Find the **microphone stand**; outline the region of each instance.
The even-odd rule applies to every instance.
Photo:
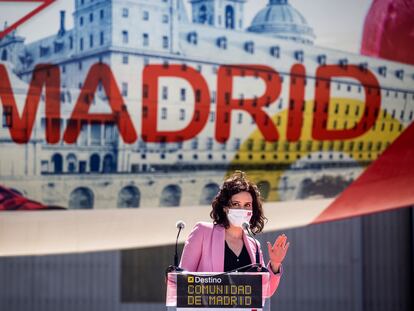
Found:
[[[253,236],[252,232],[250,230],[249,225],[246,221],[242,226],[247,231],[248,235],[252,238],[255,243],[256,248],[256,252],[255,256],[256,262],[255,264],[252,264],[251,268],[246,271],[248,272],[269,272],[267,268],[263,266],[262,265],[260,262],[260,258],[259,249],[257,241]]]
[[[167,269],[166,270],[166,274],[168,274],[170,272],[177,272],[184,271],[184,269],[180,268],[178,265],[178,240],[181,230],[184,228],[185,224],[181,221],[177,223],[176,226],[178,229],[178,231],[176,239],[175,248],[174,261],[174,265],[169,265]]]
[[[178,239],[181,231],[184,227],[183,225],[179,224],[178,226],[179,228],[176,239],[175,250],[174,261],[174,265],[175,271],[184,271],[183,269],[178,266],[179,265],[178,260]]]

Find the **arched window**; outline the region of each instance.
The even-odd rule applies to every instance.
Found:
[[[207,22],[207,9],[205,5],[201,5],[203,6],[200,6],[198,17],[198,23],[199,23],[203,24]]]
[[[182,192],[181,189],[178,185],[167,185],[163,190],[161,194],[160,202],[160,206],[171,207],[175,207],[180,205],[181,195]]]
[[[62,173],[63,171],[63,160],[62,155],[58,154],[54,154],[52,157],[52,163],[54,168],[53,171],[55,173]]]
[[[105,173],[114,172],[116,169],[115,160],[114,162],[114,157],[110,154],[106,154],[103,161],[103,172]]]
[[[224,37],[221,37],[217,38],[216,43],[216,44],[219,48],[226,49],[227,49],[227,38],[223,36]]]
[[[197,32],[191,32],[187,34],[187,41],[192,44],[196,45],[197,44],[198,38]]]
[[[210,205],[215,197],[219,191],[219,187],[217,184],[213,183],[208,183],[210,184],[205,185],[202,191],[200,202],[201,205]]]
[[[7,51],[8,50],[3,50],[1,56],[1,60],[3,61],[7,61],[7,56],[8,58]]]
[[[70,195],[69,204],[69,208],[72,209],[92,209],[94,204],[94,197],[93,193],[89,188],[83,187],[79,187],[72,191]]]
[[[270,189],[270,183],[267,181],[260,181],[257,185],[260,191],[261,195],[264,198],[262,199],[267,199],[269,197]]]
[[[234,10],[234,9],[231,5],[227,5],[225,9],[225,27],[229,29],[234,29],[235,27]]]
[[[309,195],[309,190],[312,186],[313,182],[310,178],[305,178],[301,183],[299,188],[298,197],[299,199],[303,199],[308,197]]]
[[[352,180],[346,180],[343,176],[339,175],[335,175],[331,176],[327,175],[323,175],[314,180],[312,180],[309,178],[304,179],[301,184],[299,189],[298,198],[301,199],[312,197],[316,198],[317,197],[330,198],[336,196],[349,186]]]
[[[99,172],[100,168],[100,156],[97,154],[92,154],[90,158],[90,172]]]
[[[67,171],[70,173],[75,173],[77,170],[77,159],[75,154],[71,153],[69,154],[68,154],[66,158],[67,166]]]
[[[133,186],[127,186],[123,188],[122,188],[118,195],[117,207],[120,208],[138,208],[140,204],[140,193],[137,187]]]

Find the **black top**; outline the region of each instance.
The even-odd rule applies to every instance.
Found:
[[[225,242],[225,246],[224,267],[224,271],[227,272],[232,270],[239,269],[236,271],[243,272],[244,272],[250,268],[238,269],[239,268],[248,265],[252,263],[249,254],[245,245],[244,244],[241,252],[239,256],[236,256],[234,252],[230,249],[227,243],[228,242]]]

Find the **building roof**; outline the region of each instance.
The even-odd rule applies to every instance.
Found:
[[[306,20],[301,13],[290,5],[287,0],[270,0],[268,5],[263,9],[257,13],[252,22],[250,27],[246,30],[253,32],[264,34],[276,37],[295,41],[308,44],[313,44],[314,35],[313,30],[308,24]]]

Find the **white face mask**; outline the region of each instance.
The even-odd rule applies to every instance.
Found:
[[[238,227],[242,227],[242,224],[245,222],[249,223],[252,216],[252,212],[251,210],[239,209],[229,209],[228,212],[227,217],[230,223],[234,226]]]

